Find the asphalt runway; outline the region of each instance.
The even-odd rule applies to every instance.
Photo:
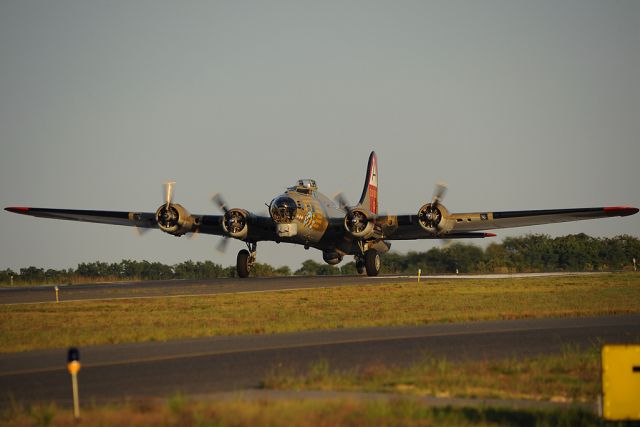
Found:
[[[372,285],[413,282],[417,280],[417,276],[380,276],[376,277],[358,276],[291,276],[287,277],[252,277],[244,279],[228,278],[197,280],[176,280],[129,282],[76,285],[58,285],[60,302],[87,300],[100,300],[155,297],[170,297],[192,295],[209,295],[225,293],[262,292],[359,285]],[[23,287],[0,288],[0,304],[43,303],[55,302],[55,291],[53,285]],[[528,277],[540,277],[595,274],[593,273],[532,273],[528,274],[453,275],[423,276],[420,282],[427,284],[430,279],[498,279]]]
[[[640,343],[640,314],[603,317],[535,319],[398,327],[349,329],[269,335],[221,337],[149,343],[95,346],[80,349],[82,366],[79,376],[81,401],[99,403],[132,398],[165,398],[178,392],[201,396],[219,392],[259,388],[268,371],[278,367],[296,371],[305,371],[312,361],[326,360],[333,369],[354,369],[381,364],[406,365],[428,356],[445,357],[450,361],[532,356],[559,352],[568,346],[587,348],[605,343]],[[66,349],[12,354],[0,354],[0,406],[8,407],[12,400],[25,403],[55,401],[62,405],[71,405],[70,377],[66,370]]]

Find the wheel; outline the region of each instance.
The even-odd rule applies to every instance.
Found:
[[[365,271],[365,265],[363,260],[356,260],[355,266],[358,274],[363,274]]]
[[[380,256],[375,249],[370,249],[365,252],[364,261],[366,271],[368,276],[377,276],[380,270],[381,264]]]
[[[251,269],[250,262],[250,254],[248,250],[244,249],[238,252],[237,259],[237,273],[240,278],[244,278],[248,277]]]

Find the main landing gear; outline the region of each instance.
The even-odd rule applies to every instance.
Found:
[[[381,261],[380,256],[377,250],[373,249],[370,249],[365,252],[364,257],[364,262],[366,271],[368,276],[378,276],[381,266]]]
[[[237,256],[237,273],[240,278],[244,278],[248,277],[255,263],[256,258],[257,244],[252,242],[246,242],[248,249],[244,249],[240,251]]]
[[[359,274],[363,274],[366,270],[367,276],[376,276],[379,274],[381,267],[381,261],[380,256],[377,250],[373,249],[369,249],[363,252],[363,256],[355,256],[356,269]]]

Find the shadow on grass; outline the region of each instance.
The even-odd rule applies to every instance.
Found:
[[[532,426],[564,426],[568,427],[577,426],[602,426],[602,420],[594,414],[581,409],[536,410],[522,409],[484,408],[462,408],[445,407],[441,408],[432,408],[433,418],[439,421],[448,422],[460,418],[471,424],[475,424],[494,423],[500,425],[509,425],[525,427]]]

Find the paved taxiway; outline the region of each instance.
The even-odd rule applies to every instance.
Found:
[[[178,392],[201,395],[225,391],[257,388],[268,370],[278,366],[301,371],[312,361],[324,359],[334,368],[349,369],[382,363],[405,365],[429,355],[446,357],[450,360],[477,360],[558,352],[568,345],[587,347],[604,343],[640,342],[640,314],[604,317],[535,319],[398,327],[350,329],[254,336],[220,337],[165,342],[86,347],[81,349],[83,367],[79,375],[81,396],[84,402],[93,401],[100,402],[118,400],[126,397],[166,397]],[[66,367],[66,349],[0,355],[0,406],[10,405],[10,398],[23,402],[56,401],[62,404],[70,404],[70,382]]]
[[[293,276],[289,277],[270,277],[238,279],[226,278],[199,280],[179,280],[128,282],[76,285],[59,285],[60,302],[84,300],[102,300],[128,298],[165,297],[192,295],[207,295],[227,293],[284,291],[288,290],[357,285],[370,285],[396,283],[415,282],[418,277],[408,276],[380,276],[376,277],[358,276]],[[55,293],[53,284],[45,286],[0,288],[0,304],[40,303],[55,302]],[[494,279],[567,275],[582,275],[595,273],[531,273],[529,274],[453,275],[435,276],[422,276],[422,283],[427,284],[430,279]]]

